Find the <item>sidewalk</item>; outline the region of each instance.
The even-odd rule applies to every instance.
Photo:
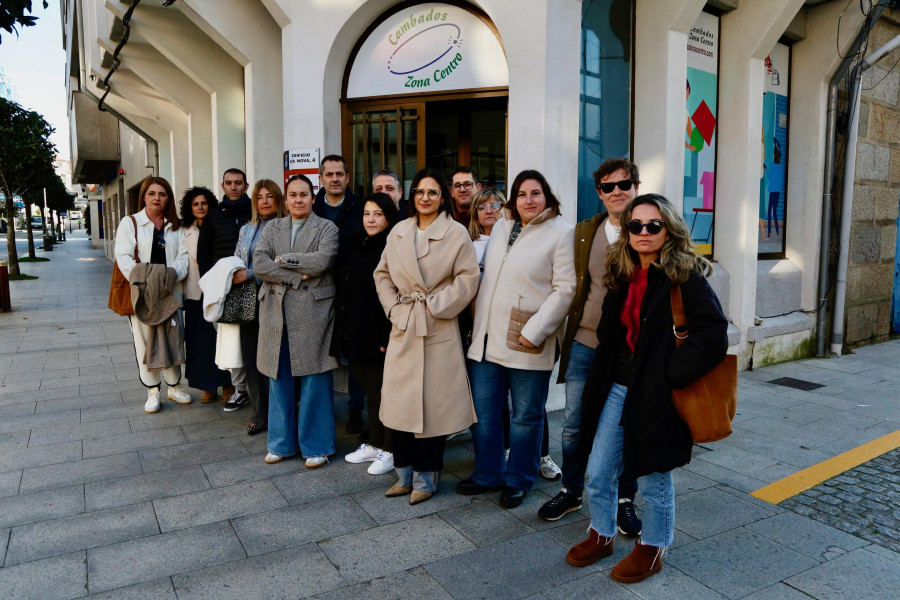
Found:
[[[675,598],[680,599],[746,598],[760,600],[897,598],[900,580],[900,451],[889,452],[774,506],[749,495],[764,486],[900,429],[900,341],[869,347],[838,359],[800,361],[741,374],[735,434],[721,442],[695,447],[693,463],[675,473],[677,501],[676,537],[661,573],[640,584],[623,586],[608,579],[608,570],[631,549],[632,541],[619,537],[614,557],[580,570],[565,563],[566,549],[586,536],[588,508],[552,524],[537,519],[537,508],[558,491],[559,483],[540,480],[521,507],[508,511],[498,507],[499,493],[465,498],[452,492],[457,481],[470,473],[473,460],[469,436],[449,442],[440,494],[417,506],[382,496],[395,477],[366,475],[365,466],[348,464],[339,457],[355,448],[355,440],[341,434],[335,459],[322,469],[306,470],[301,459],[265,466],[265,436],[246,436],[247,411],[225,414],[218,405],[167,403],[159,414],[145,415],[128,323],[105,308],[112,264],[77,231],[50,253],[51,262],[23,264],[23,271],[40,279],[12,283],[13,313],[0,313],[0,591],[2,598],[176,598],[459,599]],[[552,455],[559,464],[561,410],[550,414]],[[809,392],[769,382],[786,377],[809,383],[822,385]],[[339,434],[346,414],[345,398],[338,401]]]

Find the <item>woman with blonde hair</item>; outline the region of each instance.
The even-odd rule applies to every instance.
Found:
[[[269,222],[285,215],[285,202],[279,185],[273,180],[263,179],[256,182],[253,188],[251,198],[251,220],[240,229],[235,255],[243,260],[248,269],[236,272],[233,278],[234,285],[250,282],[258,288],[262,282],[256,278],[253,268],[253,255],[262,232]],[[269,384],[268,379],[257,370],[257,352],[259,333],[259,321],[240,324],[241,338],[241,350],[246,374],[248,394],[252,412],[251,418],[246,430],[249,435],[254,435],[267,429]],[[227,402],[224,410],[230,413],[241,406],[230,406]],[[256,314],[259,315],[259,304],[257,300]]]
[[[483,271],[483,256],[494,225],[502,216],[501,209],[506,205],[506,199],[498,189],[493,187],[485,187],[478,191],[473,198],[471,206],[471,214],[475,217],[470,220],[468,230],[476,250],[476,255]]]
[[[712,269],[709,261],[693,252],[689,229],[680,214],[662,195],[647,194],[636,197],[622,214],[623,233],[609,249],[604,283],[608,289],[597,334],[599,343],[583,395],[581,451],[590,453],[587,470],[591,522],[588,538],[570,549],[565,559],[574,566],[587,566],[612,554],[616,527],[619,476],[637,477],[644,501],[642,532],[631,553],[613,568],[609,576],[623,584],[641,581],[661,570],[663,551],[673,543],[675,500],[671,471],[691,461],[692,439],[689,428],[678,416],[671,399],[672,388],[684,388],[720,364],[727,352],[727,322],[718,300],[706,280]],[[682,297],[688,331],[682,345],[676,349],[676,332],[673,327],[672,295]]]

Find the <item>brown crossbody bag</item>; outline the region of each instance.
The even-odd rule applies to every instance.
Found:
[[[689,426],[694,443],[711,442],[721,440],[732,433],[732,421],[735,415],[737,399],[737,355],[726,355],[724,359],[712,370],[684,388],[678,389],[673,388],[671,393],[674,406],[680,417]],[[680,347],[689,334],[682,298],[680,286],[672,286],[670,294],[673,322],[673,332],[676,338],[676,349]]]

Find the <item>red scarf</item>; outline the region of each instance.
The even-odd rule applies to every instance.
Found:
[[[620,316],[621,323],[625,326],[626,332],[626,343],[633,353],[635,352],[636,344],[640,331],[640,314],[642,302],[648,286],[648,269],[637,269],[630,282],[628,292]]]

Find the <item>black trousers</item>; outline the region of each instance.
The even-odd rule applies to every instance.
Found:
[[[261,374],[257,368],[257,353],[259,333],[259,326],[257,322],[240,324],[241,348],[247,383],[247,390],[252,410],[251,423],[261,426],[267,426],[269,398],[269,378]]]
[[[417,438],[414,433],[393,430],[394,462],[395,467],[407,467],[412,466],[414,471],[422,473],[443,470],[443,455],[446,436],[439,436],[424,438]]]
[[[365,392],[367,408],[369,435],[368,444],[388,452],[393,452],[392,430],[384,426],[380,420],[379,415],[381,400],[381,390],[384,371],[383,366],[375,367],[368,366],[357,363],[349,363],[349,372],[359,383]]]

